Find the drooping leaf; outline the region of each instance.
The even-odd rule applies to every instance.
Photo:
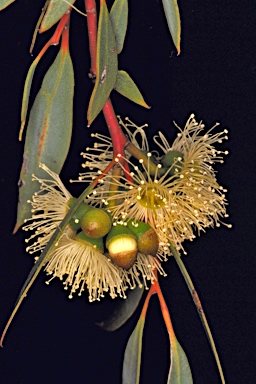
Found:
[[[170,33],[171,33],[172,39],[177,50],[178,54],[180,54],[180,44],[181,26],[179,9],[178,7],[177,0],[162,0],[165,14]]]
[[[29,98],[31,87],[32,82],[34,74],[36,67],[40,60],[40,57],[37,57],[32,63],[28,71],[26,78],[24,87],[22,103],[21,114],[21,125],[19,137],[19,140],[21,140],[24,127],[25,126],[27,113]]]
[[[75,1],[76,0],[68,0],[68,2],[66,2],[62,0],[50,0],[50,2],[48,6],[40,28],[40,33],[44,32],[50,28],[61,19],[62,16],[66,13],[70,6],[70,3],[72,6]]]
[[[114,331],[121,327],[133,314],[138,306],[139,303],[145,289],[138,286],[136,288],[128,292],[127,298],[118,302],[117,306],[111,316],[104,320],[98,323],[97,324],[105,330],[108,331]]]
[[[97,49],[96,72],[96,79],[93,91],[90,100],[87,114],[88,124],[89,126],[102,109],[104,106],[115,84],[117,75],[117,54],[115,37],[105,0],[101,0],[100,5],[100,10],[97,40]]]
[[[122,51],[125,37],[127,28],[128,18],[128,0],[115,0],[110,12],[110,16],[116,40],[116,45],[118,55],[121,51]]]
[[[74,78],[72,62],[68,51],[61,49],[54,62],[45,75],[41,88],[32,107],[28,124],[22,165],[19,183],[20,188],[19,195],[17,221],[14,232],[23,224],[24,220],[30,216],[30,204],[26,201],[30,200],[33,194],[38,188],[38,183],[32,180],[32,174],[36,174],[39,177],[46,178],[42,170],[38,168],[39,163],[45,163],[54,173],[59,173],[63,165],[67,155],[70,144],[72,127],[73,94],[74,90]]]
[[[118,92],[132,101],[146,108],[150,108],[148,105],[145,101],[138,88],[127,72],[122,70],[119,70],[117,74],[117,78],[114,89]]]
[[[172,335],[172,337],[170,337],[171,349],[170,355],[171,359],[171,363],[168,378],[168,384],[193,384],[193,381],[191,372],[189,364],[186,356],[184,351],[175,336],[176,335]]]
[[[141,317],[138,322],[128,341],[125,351],[123,366],[122,379],[122,384],[139,384],[140,374],[141,359],[142,345],[142,339],[145,320],[145,317]]]
[[[16,0],[0,0],[0,11],[7,7],[8,6]]]

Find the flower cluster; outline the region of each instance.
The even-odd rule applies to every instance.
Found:
[[[74,292],[78,291],[78,295],[81,295],[86,285],[89,293],[89,301],[100,300],[107,291],[113,299],[118,296],[125,298],[126,296],[125,292],[128,288],[133,289],[137,286],[148,288],[148,284],[155,280],[154,270],[157,269],[160,274],[165,274],[158,260],[150,255],[143,255],[138,251],[136,260],[129,270],[119,267],[104,250],[91,239],[79,236],[74,228],[80,219],[75,219],[72,224],[66,227],[58,243],[48,255],[45,270],[47,274],[51,276],[48,283],[57,276],[63,283],[65,288],[70,290],[69,298],[72,298]],[[32,254],[42,251],[61,222],[70,208],[73,199],[71,194],[67,190],[61,181],[58,175],[51,171],[44,164],[39,165],[50,177],[49,179],[40,179],[33,175],[34,180],[40,183],[40,190],[33,197],[31,202],[32,208],[32,217],[27,219],[23,230],[35,232],[25,241],[29,244],[27,247],[27,251]]]
[[[126,297],[125,291],[138,285],[147,287],[149,282],[153,282],[155,278],[154,269],[164,274],[160,262],[170,255],[170,245],[183,250],[184,239],[192,240],[208,227],[219,226],[222,219],[227,217],[226,206],[225,189],[218,184],[213,166],[216,162],[223,162],[223,155],[228,153],[216,149],[215,144],[227,139],[227,131],[212,133],[213,128],[204,134],[204,124],[197,122],[192,114],[184,129],[179,128],[179,133],[171,146],[162,133],[153,138],[163,154],[149,152],[149,148],[144,127],[138,127],[128,119],[126,125],[120,118],[119,123],[125,129],[130,145],[125,148],[125,157],[118,155],[115,160],[119,173],[114,177],[111,171],[103,177],[101,182],[85,200],[83,214],[73,217],[72,221],[64,230],[58,243],[47,257],[46,272],[51,276],[49,281],[56,277],[63,281],[65,288],[70,290],[70,298],[76,290],[80,296],[87,286],[89,293],[89,301],[98,300],[108,291],[112,298],[117,296]],[[40,190],[32,197],[32,218],[27,220],[24,229],[35,231],[28,240],[30,244],[27,248],[29,253],[42,251],[72,205],[73,198],[56,174],[49,170],[45,165],[40,165],[50,177],[43,180],[33,176],[40,185]],[[112,159],[113,153],[111,140],[105,136],[94,134],[99,141],[92,149],[88,148],[83,155],[85,162],[84,167],[89,171],[80,175],[78,181],[91,182],[102,172]],[[99,219],[106,224],[110,220],[110,227],[99,236],[90,236],[92,228],[88,228],[89,216],[86,212],[95,212],[91,209],[102,211],[107,220]]]
[[[194,115],[190,115],[184,130],[181,129],[171,147],[162,133],[154,138],[155,142],[163,152],[163,156],[154,157],[151,152],[147,152],[147,158],[141,157],[136,164],[127,159],[131,171],[129,175],[133,181],[128,181],[126,172],[119,157],[115,159],[123,171],[123,175],[118,179],[107,175],[104,180],[108,188],[102,187],[93,191],[93,200],[99,200],[105,204],[117,222],[125,222],[130,219],[144,221],[157,230],[161,244],[166,252],[170,243],[179,250],[183,248],[182,244],[186,239],[192,240],[196,237],[194,233],[199,233],[208,227],[219,226],[222,218],[228,217],[226,210],[227,202],[225,196],[226,189],[218,184],[213,166],[217,162],[223,163],[223,156],[229,152],[217,150],[213,145],[227,139],[227,130],[213,135],[212,131],[218,124],[202,135],[205,127],[201,122],[197,124]],[[110,184],[115,192],[110,195],[108,189]]]

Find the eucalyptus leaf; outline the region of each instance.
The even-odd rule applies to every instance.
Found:
[[[66,13],[70,6],[74,4],[75,0],[68,0],[68,2],[61,0],[50,0],[47,10],[44,17],[40,28],[40,32],[44,32],[50,28],[61,19],[62,16]]]
[[[127,298],[119,300],[116,307],[111,315],[106,319],[96,324],[108,331],[114,331],[121,327],[133,314],[137,308],[139,304],[145,288],[141,288],[137,286],[132,290],[127,293]]]
[[[127,72],[122,70],[119,70],[117,74],[117,78],[114,89],[118,92],[132,101],[146,108],[150,108],[145,101],[138,88]]]
[[[115,0],[110,12],[110,16],[116,40],[116,45],[118,55],[122,50],[127,29],[128,19],[128,0]]]
[[[140,374],[141,359],[142,345],[142,340],[143,332],[145,321],[145,317],[141,317],[138,322],[128,341],[125,351],[123,366],[122,379],[122,384],[139,384]]]
[[[116,42],[114,33],[108,10],[106,5],[105,0],[101,0],[100,5],[100,10],[97,40],[97,49],[96,72],[96,79],[93,91],[90,100],[87,113],[88,125],[90,125],[100,112],[104,106],[116,82],[117,72],[118,68]]]
[[[38,188],[38,183],[32,180],[32,175],[35,174],[40,178],[45,178],[45,174],[39,167],[39,163],[43,163],[49,167],[52,171],[59,174],[66,158],[69,148],[71,139],[74,83],[74,76],[72,62],[68,51],[61,49],[54,62],[45,75],[41,88],[38,93],[32,107],[29,119],[24,149],[23,162],[20,175],[19,186],[20,187],[19,194],[17,221],[14,232],[22,225],[25,219],[31,216],[31,206],[28,202],[34,193]]]
[[[191,372],[189,364],[185,353],[175,336],[172,336],[172,339],[170,336],[171,348],[171,364],[168,377],[168,384],[193,384],[193,381]]]
[[[181,26],[179,9],[178,7],[177,0],[162,0],[164,10],[167,21],[168,26],[172,37],[172,39],[179,55],[180,52],[180,44]]]
[[[7,7],[8,6],[16,0],[0,0],[0,11]]]
[[[28,71],[26,78],[24,87],[22,103],[21,114],[21,125],[19,137],[19,140],[21,140],[23,131],[26,121],[27,112],[28,108],[29,97],[33,78],[36,67],[40,60],[40,57],[37,57],[32,63]]]

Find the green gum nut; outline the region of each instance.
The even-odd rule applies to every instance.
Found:
[[[137,252],[138,251],[137,244],[137,240],[135,235],[125,226],[116,224],[118,225],[113,226],[106,239],[106,246],[108,250],[111,259],[114,263],[123,268],[127,270],[133,265],[136,260]]]
[[[165,154],[161,160],[162,165],[167,168],[171,168],[169,172],[170,175],[173,175],[179,172],[181,172],[180,171],[182,167],[182,163],[184,159],[182,152],[170,150]]]
[[[96,249],[102,253],[104,252],[104,247],[103,238],[93,239],[89,237],[83,232],[79,232],[75,237],[75,239],[83,243],[88,246],[90,246]]]
[[[81,228],[84,233],[91,238],[95,239],[104,237],[110,230],[112,225],[112,219],[108,212],[102,209],[98,208],[92,208],[83,214],[80,222]]]
[[[155,256],[157,253],[159,246],[159,241],[158,236],[156,232],[149,224],[139,221],[134,222],[131,220],[127,222],[127,227],[135,234],[137,238],[138,250],[141,253],[145,255],[150,255]]]
[[[85,212],[93,208],[87,204],[83,202],[80,205],[74,215],[71,219],[69,223],[69,225],[73,230],[77,231],[81,228],[80,223],[81,219]],[[72,197],[68,202],[68,207],[71,208],[77,200],[76,198]]]

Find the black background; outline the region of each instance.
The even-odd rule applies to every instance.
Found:
[[[153,133],[161,130],[172,140],[177,132],[172,123],[174,119],[181,127],[192,112],[210,128],[216,121],[229,130],[229,140],[224,146],[230,153],[224,164],[217,167],[219,181],[228,188],[229,212],[233,227],[230,231],[224,227],[209,230],[193,243],[185,244],[189,255],[183,259],[197,287],[212,329],[228,384],[255,383],[255,299],[255,206],[256,82],[256,7],[254,2],[193,0],[179,1],[182,24],[182,54],[177,57],[166,27],[161,1],[153,0],[131,0],[130,4],[129,25],[125,48],[120,56],[119,67],[128,71],[136,81],[152,108],[148,111],[134,105],[118,95],[113,95],[113,102],[117,113],[129,117],[139,124],[149,122]],[[137,321],[140,311],[121,329],[113,333],[104,332],[94,324],[112,310],[113,303],[109,298],[100,303],[88,304],[86,296],[69,300],[59,281],[53,281],[49,287],[45,285],[46,276],[41,273],[15,318],[5,339],[4,349],[0,351],[0,378],[2,384],[81,383],[121,383],[121,369],[124,349],[129,336]],[[0,90],[1,220],[0,299],[0,325],[2,330],[21,287],[34,262],[25,252],[24,235],[21,230],[14,237],[11,233],[15,223],[18,178],[22,159],[23,144],[18,142],[19,118],[23,85],[26,73],[32,60],[29,51],[32,32],[44,1],[18,0],[0,14],[1,39],[0,44]],[[188,357],[196,384],[214,384],[220,382],[209,346],[192,301],[173,259],[164,265],[169,277],[160,281],[173,321],[176,334]],[[90,130],[86,128],[86,108],[92,87],[87,77],[89,66],[86,23],[83,17],[73,12],[71,22],[71,54],[74,62],[76,81],[74,112],[74,130],[71,152],[63,168],[62,177],[67,182],[81,170],[79,152],[91,144],[90,132],[106,132],[104,121],[100,116]],[[161,384],[166,382],[168,367],[168,338],[156,298],[153,297],[150,304],[144,336],[141,384]],[[45,72],[59,48],[51,48],[38,68],[32,90],[32,99],[35,95]],[[53,29],[38,38],[35,48],[35,55],[53,33]],[[74,194],[81,192],[81,186],[70,185],[69,189]],[[83,10],[83,1],[78,1],[77,6]]]

